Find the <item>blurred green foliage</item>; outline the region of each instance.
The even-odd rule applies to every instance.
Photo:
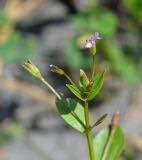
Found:
[[[7,25],[7,24],[11,24],[13,22],[7,17],[9,16],[5,16],[7,15],[2,11],[0,11],[0,26]]]
[[[142,48],[140,43],[141,39],[140,34],[141,36],[142,12],[142,4],[139,0],[135,0],[125,1],[119,1],[117,8],[122,8],[115,11],[110,7],[113,0],[105,3],[106,4],[100,3],[95,3],[94,6],[89,6],[87,12],[82,12],[77,14],[72,17],[72,22],[79,30],[82,37],[87,31],[89,35],[97,31],[101,33],[99,34],[103,37],[102,44],[100,41],[98,44],[97,52],[101,52],[103,56],[101,56],[102,61],[104,61],[103,58],[107,61],[110,71],[117,74],[124,80],[128,82],[135,83],[140,82],[142,77],[141,66],[142,68],[142,56],[140,52]],[[77,68],[82,67],[89,67],[91,61],[87,55],[89,54],[82,54],[80,49],[77,44],[77,38],[73,38],[70,43],[68,47],[67,54],[67,58],[71,67]],[[111,3],[108,5],[106,3]]]
[[[4,37],[2,41],[1,43],[0,41],[0,59],[4,61],[10,62],[14,62],[19,61],[17,62],[22,62],[28,58],[29,58],[34,54],[36,53],[36,49],[37,49],[35,40],[32,38],[28,38],[23,35],[19,32],[14,29],[14,25],[16,25],[2,12],[0,12],[0,33],[2,38],[2,36]]]
[[[6,129],[5,130],[0,132],[0,145],[2,145],[6,143],[14,138],[21,136],[25,131],[23,127],[22,128],[19,124],[15,123],[11,123],[13,124],[9,124],[11,125],[6,127],[8,128]]]
[[[138,23],[142,24],[142,1],[140,0],[128,0],[130,1],[123,0],[123,3],[128,10],[130,15],[134,16],[131,18],[134,18]]]
[[[23,37],[19,32],[13,32],[12,34],[6,42],[2,44],[0,44],[0,58],[5,61],[11,62],[14,61],[19,61],[21,62],[25,60],[35,53],[35,44],[33,40],[29,39],[28,40],[24,38]]]
[[[86,54],[82,54],[81,50],[78,49],[76,42],[76,38],[73,38],[70,42],[68,47],[67,50],[66,58],[68,59],[68,63],[71,67],[72,69],[81,68],[85,68],[83,67],[87,68],[91,67],[91,56],[89,55],[87,56]]]
[[[123,149],[122,158],[123,156],[125,160],[134,160],[136,155],[136,151],[134,147],[129,144],[129,146],[126,146],[124,150]]]

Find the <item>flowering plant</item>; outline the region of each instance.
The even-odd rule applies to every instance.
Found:
[[[47,85],[52,92],[56,95],[56,105],[59,112],[62,118],[71,126],[86,136],[87,141],[88,145],[89,157],[90,160],[118,160],[121,152],[124,146],[124,136],[121,128],[119,125],[119,114],[117,111],[113,116],[111,124],[107,127],[103,129],[97,134],[94,139],[92,130],[101,123],[102,123],[107,116],[107,114],[102,115],[95,123],[91,123],[89,113],[88,102],[96,97],[100,91],[103,85],[105,70],[100,72],[95,75],[95,63],[96,45],[95,41],[98,39],[101,39],[98,32],[95,32],[95,34],[91,35],[87,40],[84,48],[89,50],[92,56],[93,62],[91,70],[91,75],[89,78],[83,69],[80,69],[79,83],[79,87],[75,84],[68,74],[62,69],[54,65],[50,65],[52,73],[53,72],[66,77],[69,83],[65,86],[82,102],[81,104],[70,98],[66,98],[62,95],[57,92],[43,77],[39,70],[31,61],[27,61],[27,62],[23,64],[23,67],[35,77],[40,80],[46,85]]]

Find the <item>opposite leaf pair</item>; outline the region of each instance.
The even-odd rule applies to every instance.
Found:
[[[101,89],[103,84],[105,71],[103,71],[97,74],[94,78],[93,83],[89,81],[89,80],[84,71],[82,70],[80,70],[80,77],[79,84],[81,89],[79,90],[77,86],[73,84],[68,84],[66,85],[74,95],[78,98],[83,101],[87,100],[86,99],[90,101],[91,100],[95,98],[98,93],[99,93]]]
[[[85,130],[85,122],[84,109],[82,105],[74,100],[70,98],[64,99],[63,97],[60,101],[60,99],[56,99],[56,105],[59,112],[62,118],[71,126],[75,129],[81,132],[84,132]],[[91,127],[92,128],[96,127],[97,126],[104,121],[107,115],[108,114],[105,114],[99,118]]]

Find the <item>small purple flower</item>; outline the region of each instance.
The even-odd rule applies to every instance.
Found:
[[[85,45],[85,48],[92,48],[93,46],[93,45],[97,39],[103,39],[99,36],[99,32],[95,32],[94,34],[89,37]]]

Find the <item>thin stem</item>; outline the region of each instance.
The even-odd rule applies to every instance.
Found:
[[[94,78],[95,66],[95,56],[93,56],[93,62],[91,75],[91,80],[92,82]]]
[[[43,78],[40,80],[54,93],[58,99],[61,99],[61,97],[51,85]]]
[[[93,136],[90,124],[89,113],[88,106],[88,102],[86,99],[85,104],[85,108],[84,109],[85,115],[86,127],[85,132],[87,140],[88,145],[89,153],[90,160],[95,160],[94,146],[93,141]]]
[[[68,80],[70,83],[76,86],[74,82],[72,80],[68,75],[69,74],[64,73],[64,75]]]

